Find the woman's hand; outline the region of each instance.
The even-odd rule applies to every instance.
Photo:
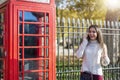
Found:
[[[87,39],[88,35],[88,33],[84,33],[86,34],[83,34],[83,40],[86,39]]]

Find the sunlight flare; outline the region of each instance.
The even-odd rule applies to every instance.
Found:
[[[105,0],[105,5],[109,8],[120,8],[120,0]]]

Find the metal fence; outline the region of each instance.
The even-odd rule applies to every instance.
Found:
[[[77,59],[75,53],[75,52],[79,45],[83,35],[86,31],[86,30],[89,26],[89,25],[93,24],[97,24],[101,28],[104,38],[104,40],[107,45],[108,51],[108,55],[110,58],[111,62],[108,66],[104,67],[103,66],[104,76],[104,80],[119,80],[120,78],[120,44],[120,22],[107,21],[97,20],[89,20],[81,19],[83,20],[77,19],[72,18],[74,19],[67,18],[69,19],[62,18],[62,19],[58,17],[57,20],[57,41],[56,39],[57,45],[56,59],[57,61],[56,65],[57,71],[56,71],[57,76],[57,80],[80,80],[80,71],[82,60],[83,59]]]

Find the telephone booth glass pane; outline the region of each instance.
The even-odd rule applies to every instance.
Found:
[[[0,46],[3,46],[3,24],[1,24],[0,27]]]
[[[48,80],[49,68],[49,13],[45,12],[38,12],[22,11],[17,12],[19,13],[19,22],[18,20],[19,24],[18,28],[19,30],[18,29],[19,38],[18,36],[19,44],[19,53],[18,51],[19,55],[19,80]]]
[[[4,76],[4,65],[5,67],[4,60],[4,51],[3,40],[4,38],[3,33],[4,29],[3,31],[4,21],[4,14],[2,13],[0,13],[0,80],[3,80]]]
[[[0,5],[6,2],[8,0],[0,0]]]

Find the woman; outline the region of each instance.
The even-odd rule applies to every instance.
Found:
[[[82,66],[81,70],[81,74],[80,78],[82,78],[79,80],[87,80],[89,79],[85,79],[83,76],[89,72],[90,72],[91,75],[92,73],[92,80],[103,80],[103,74],[101,64],[102,62],[102,65],[107,66],[110,62],[110,61],[107,54],[107,48],[103,40],[103,37],[101,32],[97,25],[91,25],[88,29],[87,35],[83,37],[83,40],[78,49],[76,53],[78,59],[79,58],[83,58]]]

